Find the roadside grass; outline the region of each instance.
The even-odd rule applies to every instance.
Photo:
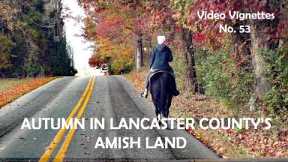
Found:
[[[265,158],[269,158],[288,157],[288,126],[275,120],[272,124],[272,128],[268,130],[259,129],[237,130],[230,129],[226,130],[218,129],[217,130],[189,129],[186,131],[206,145],[208,147],[213,150],[220,156],[226,159]],[[211,97],[194,95],[185,92],[183,85],[183,79],[181,75],[178,75],[177,81],[181,94],[174,98],[170,110],[170,115],[173,117],[179,117],[183,118],[188,117],[192,117],[198,119],[203,117],[207,118],[214,117],[220,118],[235,117],[235,112],[233,109],[229,108],[222,102]],[[136,90],[140,93],[143,89],[145,78],[149,70],[145,69],[139,72],[133,71],[125,76],[134,86]],[[258,112],[250,112],[243,107],[243,110],[238,112],[237,117],[263,117],[263,114]]]
[[[55,77],[41,77],[37,78],[28,78],[18,79],[14,78],[0,79],[0,109],[7,104],[13,101],[19,97],[41,86],[55,79]]]

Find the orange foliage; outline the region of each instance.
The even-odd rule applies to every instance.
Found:
[[[30,79],[26,80],[14,86],[4,90],[0,92],[0,109],[5,105],[11,102],[21,96],[43,85],[56,78],[52,77],[40,77],[42,78],[38,78]]]

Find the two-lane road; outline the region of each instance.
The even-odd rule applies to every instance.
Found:
[[[129,130],[125,129],[115,130],[107,129],[72,129],[68,130],[64,129],[57,130],[51,129],[43,129],[35,130],[21,129],[22,122],[24,118],[32,118],[36,119],[41,118],[64,118],[67,120],[74,118],[84,118],[88,121],[91,117],[99,119],[103,118],[108,119],[113,118],[117,124],[122,118],[149,118],[153,117],[153,106],[145,100],[139,97],[135,92],[132,86],[121,76],[110,76],[108,77],[95,77],[91,78],[71,77],[66,77],[55,80],[44,86],[20,98],[14,102],[0,109],[0,159],[39,159],[42,161],[50,161],[53,159],[56,161],[71,159],[152,159],[172,159],[170,160],[178,159],[218,159],[217,155],[211,151],[183,130],[162,130],[154,129],[150,130],[134,129]],[[178,148],[174,149],[170,148],[163,149],[159,148],[154,149],[138,148],[119,149],[115,148],[95,148],[95,143],[99,137],[112,139],[114,137],[128,137],[145,139],[147,137],[153,142],[159,137],[184,137],[187,142],[187,146],[183,149]]]

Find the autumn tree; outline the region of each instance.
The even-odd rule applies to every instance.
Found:
[[[3,42],[1,49],[6,49],[1,51],[1,66],[6,68],[5,69],[1,68],[2,77],[29,77],[43,75],[74,75],[76,70],[72,67],[71,60],[66,48],[66,41],[63,30],[63,20],[61,16],[61,0],[53,1],[36,0],[32,1],[4,0],[0,2],[0,31],[1,39]],[[52,6],[48,4],[52,2]]]
[[[93,41],[96,41],[97,47],[95,50],[95,55],[105,55],[109,54],[112,59],[116,62],[126,62],[114,59],[123,52],[123,56],[127,54],[127,51],[131,52],[135,48],[136,67],[139,69],[143,66],[143,37],[146,34],[143,34],[144,24],[145,19],[142,14],[143,6],[143,1],[94,1],[84,0],[80,2],[86,10],[88,16],[85,21],[86,26],[86,30],[85,37]],[[132,52],[130,58],[133,58],[133,52]]]
[[[13,46],[12,41],[3,35],[0,35],[0,43],[1,41],[0,48],[0,73],[1,75],[1,71],[6,69],[10,67],[11,66],[10,53]]]
[[[261,49],[272,49],[278,46],[281,39],[281,34],[283,31],[283,25],[288,23],[283,23],[284,19],[284,1],[255,1],[251,0],[233,1],[181,1],[174,1],[174,6],[179,9],[176,17],[180,17],[185,26],[191,30],[189,31],[200,32],[206,35],[206,48],[210,43],[213,49],[216,49],[222,46],[228,34],[219,34],[219,26],[225,24],[232,26],[238,31],[230,35],[234,49],[231,55],[235,60],[240,68],[244,71],[248,72],[253,69],[256,79],[255,93],[258,98],[263,98],[264,95],[271,87],[265,78],[265,62],[261,54]],[[224,20],[200,20],[197,14],[198,11],[210,11],[228,14],[228,12],[233,11],[248,13],[255,13],[260,11],[263,12],[275,14],[275,19],[271,20],[242,20],[236,19],[232,20],[228,18]],[[251,33],[240,33],[238,27],[242,25],[248,25],[251,29]]]
[[[270,98],[273,107],[280,107],[272,98],[278,95],[278,98],[286,98],[283,94],[279,87],[286,87],[281,84],[275,84],[275,80],[283,80],[285,66],[280,60],[276,65],[272,60],[276,58],[266,55],[271,51],[280,55],[277,59],[281,60],[286,57],[284,50],[287,44],[287,2],[282,0],[278,1],[243,0],[239,1],[211,0],[190,0],[150,1],[146,0],[140,1],[135,0],[129,1],[123,0],[119,1],[113,0],[108,1],[94,0],[81,0],[82,3],[86,10],[88,17],[86,20],[86,37],[95,42],[96,46],[95,55],[104,55],[95,57],[102,61],[105,56],[109,56],[118,62],[124,62],[119,51],[126,49],[131,52],[127,58],[130,61],[135,52],[142,53],[142,47],[152,49],[153,38],[158,34],[166,34],[169,44],[178,54],[182,52],[185,65],[185,89],[190,92],[197,93],[202,89],[200,85],[207,81],[204,86],[212,91],[214,96],[221,96],[220,93],[228,100],[233,100],[235,106],[239,103],[248,103],[249,99],[256,102],[260,103],[265,100],[265,96],[273,90],[278,89]],[[204,20],[199,18],[198,11],[212,11],[216,13],[224,13],[228,16],[230,12],[254,13],[261,12],[275,14],[273,19],[252,20],[247,18],[241,19],[234,19]],[[219,32],[220,25],[233,27],[237,32],[231,33]],[[244,33],[240,31],[241,26],[251,29]],[[267,71],[273,71],[273,76],[267,75]],[[142,54],[137,56],[142,60]],[[208,71],[209,77],[204,73]],[[141,60],[138,65],[142,64]]]

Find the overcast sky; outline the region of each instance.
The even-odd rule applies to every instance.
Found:
[[[65,26],[64,26],[66,33],[67,41],[71,46],[74,53],[74,61],[76,69],[81,73],[86,73],[91,69],[88,64],[88,60],[92,53],[92,49],[88,47],[91,46],[91,43],[87,42],[84,38],[79,36],[83,33],[83,29],[84,25],[83,22],[74,19],[68,18],[64,18]],[[62,1],[64,9],[64,14],[68,12],[70,14],[74,17],[77,17],[82,18],[85,16],[83,8],[81,8],[78,4],[77,0],[64,0]],[[70,10],[65,10],[65,8],[67,8]]]

